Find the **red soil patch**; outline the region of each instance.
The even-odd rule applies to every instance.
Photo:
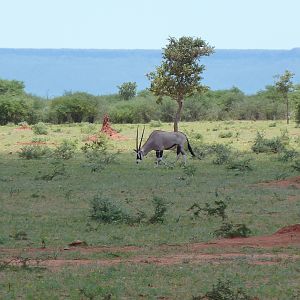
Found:
[[[291,255],[284,253],[284,249],[281,249],[281,253],[267,253],[263,254],[259,253],[255,253],[255,248],[262,248],[287,247],[292,245],[300,248],[300,224],[293,225],[284,227],[272,235],[246,238],[221,239],[206,243],[197,243],[177,245],[160,245],[151,251],[156,250],[160,253],[164,253],[159,256],[148,255],[146,254],[149,249],[134,246],[116,247],[73,247],[62,249],[39,248],[19,249],[8,249],[0,248],[0,253],[14,258],[2,260],[2,262],[11,262],[9,264],[22,265],[22,260],[17,258],[22,253],[34,254],[44,252],[53,252],[61,254],[66,251],[75,251],[81,254],[104,253],[125,253],[132,252],[132,258],[125,258],[119,257],[112,259],[63,259],[58,257],[56,260],[48,259],[40,261],[36,259],[32,259],[27,262],[30,265],[36,265],[54,268],[64,266],[95,265],[108,266],[122,263],[131,264],[154,264],[162,266],[168,265],[188,263],[198,263],[209,262],[218,264],[223,263],[229,263],[236,259],[246,259],[248,263],[252,264],[267,265],[275,264],[283,260],[300,260],[300,255]],[[216,249],[225,250],[220,253],[214,254],[203,253],[203,250]],[[243,247],[249,247],[254,249],[251,254],[241,253],[239,249]],[[233,247],[235,252],[225,253],[226,249],[232,251]]]
[[[287,226],[282,228],[275,233],[276,234],[300,234],[300,224],[294,224],[296,225]]]
[[[21,125],[21,126],[15,129],[16,130],[32,130],[32,128],[30,126],[26,125]]]
[[[287,188],[292,186],[293,187],[299,189],[300,187],[300,176],[295,177],[289,178],[288,179],[272,181],[268,182],[259,183],[258,185],[260,185],[268,187],[276,187]]]
[[[210,262],[216,264],[229,263],[237,259],[246,259],[250,264],[265,265],[270,265],[275,264],[283,260],[300,260],[300,255],[276,254],[243,254],[235,253],[213,254],[204,254],[198,253],[196,254],[182,254],[164,255],[163,257],[147,256],[137,256],[130,259],[124,259],[120,258],[112,259],[51,259],[44,260],[36,259],[29,259],[26,263],[27,266],[36,266],[54,268],[69,266],[89,266],[87,265],[96,266],[111,266],[121,264],[154,264],[160,266],[166,266],[178,264],[198,264]],[[3,260],[2,261],[14,266],[20,266],[24,265],[24,260],[16,258]]]

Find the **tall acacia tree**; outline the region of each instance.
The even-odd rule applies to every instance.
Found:
[[[293,91],[294,90],[294,86],[292,80],[291,80],[295,74],[287,70],[286,70],[284,74],[280,76],[278,75],[275,77],[279,79],[275,82],[275,87],[277,91],[281,94],[286,104],[286,119],[288,125],[289,123],[289,101],[288,97],[289,93]]]
[[[177,39],[173,37],[169,37],[169,44],[163,50],[162,58],[163,58],[161,65],[155,69],[157,70],[146,75],[151,82],[150,91],[156,96],[158,96],[158,102],[161,102],[163,96],[169,96],[177,102],[178,108],[174,117],[174,131],[178,132],[178,125],[183,107],[185,97],[191,96],[197,92],[201,92],[207,88],[201,84],[201,75],[205,69],[205,65],[198,63],[201,56],[209,56],[215,49],[200,38],[184,37]]]

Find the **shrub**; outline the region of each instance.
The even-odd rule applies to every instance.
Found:
[[[279,152],[278,159],[279,161],[286,162],[290,161],[296,158],[299,154],[296,150],[292,149],[288,150],[289,149],[284,149],[280,154]]]
[[[262,153],[266,153],[270,152],[274,153],[278,153],[284,150],[285,148],[285,146],[282,140],[282,137],[277,137],[270,139],[265,139],[263,133],[257,132],[257,135],[255,139],[254,143],[251,148],[253,152],[257,153],[255,154]]]
[[[227,146],[222,144],[215,144],[211,146],[211,149],[214,154],[215,154],[215,158],[213,161],[214,164],[220,165],[225,163],[230,159],[231,155],[231,151],[230,147]]]
[[[104,223],[108,224],[115,223],[123,223],[131,225],[141,222],[146,216],[144,212],[140,211],[135,215],[130,214],[124,210],[124,208],[119,207],[110,200],[100,195],[96,195],[91,202],[90,217],[91,219],[100,223]]]
[[[194,137],[196,140],[203,140],[203,138],[202,134],[198,133],[196,133]]]
[[[75,153],[76,149],[76,144],[73,142],[66,140],[64,140],[59,146],[58,145],[54,151],[54,157],[62,159],[67,160],[73,157]]]
[[[158,223],[163,223],[165,219],[165,214],[167,210],[166,204],[164,203],[163,199],[162,199],[158,197],[154,197],[153,199],[154,209],[154,213],[152,217],[150,217],[149,222],[149,223],[153,224]]]
[[[254,299],[247,295],[247,294],[244,290],[240,288],[238,289],[234,289],[232,288],[232,284],[229,280],[225,281],[218,280],[218,283],[215,285],[213,285],[212,290],[208,292],[203,296],[193,297],[193,300],[198,300],[202,299],[211,300],[249,300]]]
[[[151,120],[149,124],[149,126],[153,128],[157,128],[162,126],[162,124],[160,120]]]
[[[107,139],[105,135],[101,134],[96,141],[90,142],[92,143],[87,143],[81,148],[85,155],[87,160],[87,162],[86,166],[90,167],[92,172],[99,172],[106,168],[109,164],[116,162],[116,158],[119,153],[108,153],[107,149],[108,145],[108,143]]]
[[[184,174],[190,177],[193,177],[195,174],[197,169],[196,168],[194,165],[185,165],[183,169]]]
[[[45,169],[47,170],[47,173],[44,174],[39,176],[36,176],[35,180],[43,180],[50,181],[54,179],[54,178],[58,176],[62,176],[66,174],[65,164],[59,161],[55,161],[51,163],[53,167],[51,169],[49,168]]]
[[[249,171],[253,170],[253,167],[251,165],[251,158],[234,158],[232,157],[227,163],[226,168],[229,169],[237,171],[245,172],[243,171]]]
[[[209,203],[205,203],[205,207],[200,207],[200,205],[196,203],[195,203],[187,210],[193,212],[193,217],[200,217],[200,213],[203,212],[208,216],[220,216],[223,220],[227,218],[225,211],[227,207],[227,205],[224,201],[220,200],[216,200],[214,203],[215,205],[213,208]]]
[[[32,129],[35,134],[42,135],[46,135],[48,134],[48,130],[46,125],[42,122],[40,122],[32,126]]]
[[[268,125],[270,127],[276,127],[277,126],[276,122],[273,122]]]
[[[88,134],[96,133],[97,131],[97,126],[94,124],[87,124],[87,125],[83,127],[80,129],[81,133]]]
[[[84,122],[89,122],[93,123],[97,118],[99,105],[96,97],[90,94],[82,92],[77,92],[73,93],[71,92],[67,92],[62,96],[51,100],[49,109],[48,118],[52,123],[60,123],[73,122],[77,123]]]
[[[297,160],[296,159],[292,165],[292,167],[295,171],[300,172],[300,159]]]
[[[232,132],[221,132],[219,135],[220,138],[231,138],[233,136]]]
[[[128,218],[128,214],[125,213],[122,209],[118,207],[110,200],[99,195],[97,195],[92,199],[91,204],[91,211],[90,218],[98,222],[103,223],[110,223],[127,222]]]
[[[47,156],[51,153],[50,149],[46,146],[36,145],[27,145],[23,147],[22,147],[18,153],[21,158],[30,159],[36,159],[41,158]]]
[[[243,224],[223,223],[220,229],[216,230],[214,233],[215,236],[220,237],[230,238],[239,237],[247,237],[251,234],[251,230],[244,224]]]

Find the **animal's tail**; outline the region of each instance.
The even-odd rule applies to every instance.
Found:
[[[194,152],[193,151],[188,139],[187,140],[188,149],[193,157],[195,157],[196,156]]]

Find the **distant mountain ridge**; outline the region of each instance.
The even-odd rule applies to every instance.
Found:
[[[24,81],[27,92],[44,97],[52,97],[61,95],[66,91],[83,91],[98,95],[117,93],[117,86],[127,81],[136,81],[139,91],[149,86],[149,82],[145,75],[161,63],[161,50],[108,50],[86,49],[16,49],[0,48],[0,79],[14,79]],[[300,83],[300,47],[289,50],[229,50],[217,49],[214,54],[201,60],[206,67],[203,82],[213,89],[226,89],[236,86],[249,95],[262,89],[269,84],[273,84],[273,76],[282,73],[287,69],[295,73],[294,81]]]

